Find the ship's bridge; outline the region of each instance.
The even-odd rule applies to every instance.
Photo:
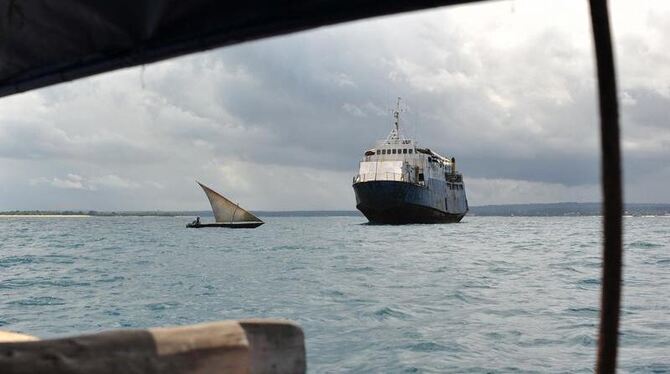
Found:
[[[353,179],[353,183],[372,181],[399,181],[424,185],[427,179],[439,179],[443,181],[454,178],[456,174],[453,159],[446,158],[427,148],[419,148],[414,140],[405,138],[400,131],[400,104],[398,101],[398,108],[394,113],[395,125],[385,140],[377,142],[376,147],[365,151],[364,156],[360,163],[359,172]]]
[[[411,144],[386,144],[379,147],[367,150],[364,154],[365,158],[365,161],[371,161],[374,159],[379,159],[379,156],[387,156],[391,157],[395,155],[402,157],[404,155],[413,155],[417,153],[416,148]]]
[[[372,181],[399,181],[424,185],[426,178],[434,178],[438,177],[442,179],[448,174],[452,174],[452,161],[426,148],[417,147],[413,140],[399,138],[392,132],[388,139],[379,142],[375,148],[366,150],[359,166],[359,173],[353,178],[353,183]]]

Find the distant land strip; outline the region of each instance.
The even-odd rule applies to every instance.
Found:
[[[468,215],[473,216],[597,216],[601,215],[602,204],[598,203],[582,203],[567,202],[563,203],[521,204],[492,205],[476,206],[470,208]],[[84,210],[65,210],[61,211],[47,210],[13,210],[0,212],[0,216],[16,216],[20,217],[31,216],[53,216],[57,217],[70,216],[114,217],[119,216],[152,217],[172,217],[181,216],[194,217],[198,216],[205,217],[213,216],[211,211],[106,211]],[[336,216],[363,216],[360,212],[352,210],[299,210],[297,211],[253,211],[256,215],[266,217],[313,217]],[[631,203],[625,205],[624,215],[641,216],[647,215],[662,216],[670,216],[670,204],[646,203]]]
[[[563,203],[521,204],[495,205],[489,205],[472,207],[468,215],[485,216],[600,216],[602,212],[602,203],[585,203],[565,202]],[[630,203],[625,205],[624,215],[642,216],[643,215],[670,215],[670,204],[648,203]]]
[[[74,216],[81,217],[91,216],[96,217],[122,217],[126,216],[131,217],[194,217],[198,216],[203,217],[210,217],[214,214],[210,211],[106,211],[84,210],[66,210],[62,211],[48,210],[13,210],[0,212],[0,216],[21,217],[35,216],[54,217]],[[254,214],[267,217],[283,217],[287,216],[300,217],[331,216],[362,216],[361,212],[355,211],[321,210],[308,211],[253,211]]]

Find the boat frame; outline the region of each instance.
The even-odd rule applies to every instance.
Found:
[[[231,222],[227,223],[190,223],[185,226],[188,228],[209,228],[213,227],[222,228],[241,228],[250,229],[255,228],[265,223],[263,222]]]

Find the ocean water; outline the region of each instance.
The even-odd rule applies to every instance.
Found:
[[[309,372],[332,372],[591,372],[594,362],[599,301],[601,253],[600,217],[466,217],[461,224],[392,226],[366,225],[361,217],[272,217],[256,230],[185,229],[186,217],[0,218],[0,329],[20,331],[45,338],[108,329],[188,324],[216,320],[255,317],[284,317],[298,322],[305,331]],[[635,217],[625,219],[625,275],[619,365],[623,372],[670,373],[670,217]]]

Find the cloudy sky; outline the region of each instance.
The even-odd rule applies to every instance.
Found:
[[[466,5],[361,21],[230,47],[107,74],[0,99],[0,210],[29,209],[161,210],[208,209],[208,203],[194,180],[198,179],[249,208],[258,210],[355,209],[351,180],[363,151],[392,129],[390,109],[399,95],[405,100],[404,132],[424,145],[458,159],[471,205],[569,201],[600,201],[597,101],[591,34],[586,0],[518,0]],[[670,202],[670,1],[611,1],[620,95],[627,202]]]

